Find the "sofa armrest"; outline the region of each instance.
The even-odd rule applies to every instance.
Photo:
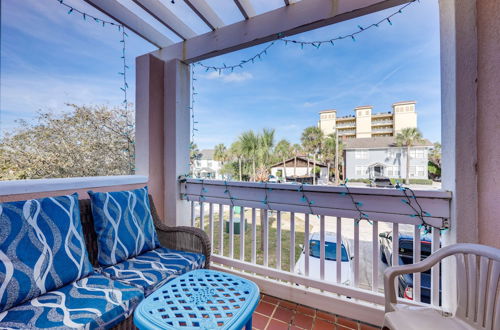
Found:
[[[172,227],[167,226],[160,223],[155,224],[160,243],[164,247],[181,251],[191,252],[203,254],[205,257],[205,268],[208,269],[210,264],[211,248],[210,240],[208,236],[205,232],[198,228],[182,226]]]

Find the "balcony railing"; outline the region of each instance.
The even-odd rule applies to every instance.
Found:
[[[382,321],[384,303],[382,273],[384,266],[381,262],[379,234],[386,231],[392,231],[392,237],[399,237],[400,232],[409,233],[413,238],[413,260],[421,260],[421,245],[415,243],[421,241],[422,221],[415,213],[415,209],[423,211],[425,222],[433,227],[431,248],[433,252],[440,247],[440,229],[448,227],[451,194],[443,191],[415,191],[415,197],[406,198],[401,190],[387,189],[321,186],[290,184],[273,184],[192,179],[181,181],[181,197],[191,203],[191,224],[206,230],[213,244],[213,261],[216,267],[248,277],[257,282],[265,292],[286,299],[293,300],[300,296],[301,303],[322,309],[335,308],[335,312],[376,324]],[[341,257],[333,261],[327,258],[325,247],[334,236],[336,256],[342,255],[341,249],[347,244],[352,270],[350,283],[343,281]],[[431,272],[430,304],[440,305],[439,276],[440,272],[438,264]],[[411,304],[421,304],[421,274],[414,274],[413,301],[401,298],[401,300]],[[392,240],[390,247],[391,264],[399,264],[399,240]],[[310,255],[310,238],[313,233],[319,238],[319,258]],[[302,258],[302,274],[297,273],[296,264]],[[358,221],[361,213],[369,219]],[[239,215],[234,212],[238,206]]]

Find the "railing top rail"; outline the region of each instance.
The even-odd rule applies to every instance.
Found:
[[[304,184],[272,183],[249,182],[237,181],[212,180],[192,178],[183,179],[186,183],[197,184],[203,184],[207,186],[220,186],[241,187],[257,189],[267,189],[289,191],[297,191],[299,186],[302,186],[303,191],[325,193],[334,193],[341,194],[346,192],[346,188],[343,186],[325,186]],[[388,196],[401,197],[401,191],[394,188],[370,188],[349,186],[349,190],[351,194],[360,195],[367,195]],[[449,191],[439,190],[414,190],[416,197],[427,198],[433,198],[451,200],[453,194]]]
[[[319,186],[296,184],[283,184],[191,179],[181,179],[181,198],[192,201],[202,201],[221,204],[290,212],[358,219],[365,219],[415,225],[426,224],[440,228],[448,228],[449,224],[451,193],[443,191],[414,191],[414,198],[403,191],[396,189],[350,187],[340,186]]]

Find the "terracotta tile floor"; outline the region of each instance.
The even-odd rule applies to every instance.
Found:
[[[320,330],[346,330],[350,329],[361,330],[374,330],[379,328],[337,315],[324,312],[291,302],[278,299],[270,296],[262,295],[261,299],[258,306],[253,315],[253,329],[264,330],[279,330],[283,329],[298,330],[309,329]]]

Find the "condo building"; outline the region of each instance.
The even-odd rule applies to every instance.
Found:
[[[392,104],[392,111],[381,113],[372,113],[373,106],[361,106],[354,109],[354,115],[337,117],[337,110],[326,110],[320,111],[320,119],[318,125],[325,135],[333,134],[338,129],[338,135],[347,138],[365,138],[391,136],[396,136],[402,129],[412,127],[417,127],[417,114],[415,110],[416,101],[405,101]]]

